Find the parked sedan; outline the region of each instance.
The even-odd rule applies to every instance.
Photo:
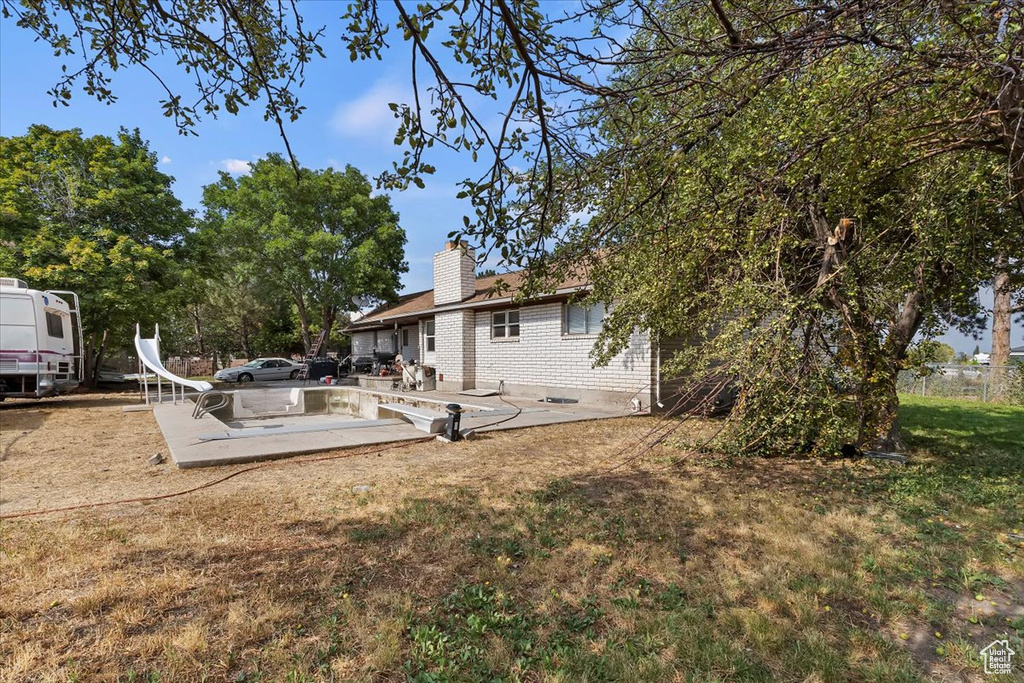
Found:
[[[214,374],[214,379],[224,382],[234,382],[245,383],[253,381],[260,381],[294,379],[298,376],[301,364],[282,358],[257,358],[240,367],[223,369]]]

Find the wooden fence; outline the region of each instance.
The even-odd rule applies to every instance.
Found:
[[[212,359],[171,357],[162,361],[168,371],[181,377],[208,377],[214,374],[214,365]],[[139,372],[138,359],[132,355],[121,355],[104,359],[102,363],[104,367],[109,367],[126,374]]]

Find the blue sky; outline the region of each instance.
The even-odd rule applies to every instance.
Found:
[[[187,208],[199,208],[202,186],[216,180],[218,171],[243,172],[247,163],[270,152],[285,152],[275,125],[264,121],[260,103],[241,111],[239,115],[204,119],[196,129],[199,137],[179,135],[171,119],[163,117],[158,105],[162,92],[151,77],[130,67],[116,73],[112,89],[120,96],[116,105],[101,105],[84,93],[76,92],[70,107],[53,107],[47,91],[61,75],[60,63],[42,43],[34,43],[28,33],[16,27],[13,20],[0,20],[0,136],[22,135],[33,122],[57,128],[81,128],[86,135],[114,135],[120,126],[138,127],[161,161],[161,169],[175,178],[174,191]],[[397,124],[387,103],[404,100],[409,91],[409,49],[396,35],[391,38],[397,47],[385,53],[382,61],[351,62],[347,51],[338,39],[338,19],[346,3],[312,2],[302,4],[308,26],[329,24],[328,38],[323,41],[328,58],[311,63],[300,97],[307,110],[299,120],[286,126],[290,142],[301,164],[315,168],[352,164],[373,178],[401,156],[392,141]],[[435,150],[429,160],[438,170],[424,188],[392,193],[392,202],[408,235],[407,258],[410,269],[404,278],[405,292],[431,288],[431,257],[442,245],[448,233],[462,225],[462,216],[472,210],[466,202],[455,199],[457,182],[475,173],[468,155],[458,155]],[[953,331],[939,338],[960,351],[971,352],[976,344],[988,351],[990,334],[977,341]],[[482,118],[499,115],[498,102],[483,101]],[[1014,346],[1024,343],[1024,325],[1014,324],[1011,341]],[[992,292],[983,292],[983,301],[990,306]]]
[[[114,135],[120,126],[138,127],[161,161],[161,170],[175,177],[174,192],[187,208],[200,208],[202,186],[216,181],[218,171],[242,172],[247,163],[268,153],[285,151],[275,125],[264,121],[260,102],[234,116],[206,117],[196,129],[199,137],[179,135],[171,119],[164,118],[159,107],[162,92],[150,76],[132,68],[117,71],[112,89],[120,98],[114,105],[101,105],[84,93],[76,92],[69,107],[54,107],[46,92],[61,76],[60,63],[42,43],[36,43],[10,19],[0,22],[0,136],[22,135],[31,123],[42,123],[58,129],[80,127],[86,135]],[[287,125],[288,138],[300,163],[315,168],[352,164],[372,178],[390,167],[390,162],[400,158],[400,150],[392,144],[397,124],[387,103],[402,100],[410,90],[408,49],[388,51],[382,62],[351,62],[335,28],[324,42],[328,58],[311,64],[300,97],[307,110],[299,120]],[[426,188],[390,194],[408,236],[407,257],[411,271],[403,278],[407,291],[431,288],[431,255],[442,247],[448,233],[462,225],[462,216],[471,211],[467,203],[456,199],[456,182],[473,173],[469,157],[437,152],[431,161],[439,171],[427,180]],[[309,24],[335,22],[345,3],[305,3]]]

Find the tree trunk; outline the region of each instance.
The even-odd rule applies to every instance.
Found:
[[[198,304],[194,304],[190,311],[192,319],[194,331],[194,335],[197,351],[198,356],[205,356],[205,347],[200,312]]]
[[[1009,363],[1011,322],[1012,314],[1012,293],[1010,283],[1009,264],[1006,254],[998,254],[996,258],[994,284],[992,339],[990,362],[991,366],[1004,366]]]
[[[828,294],[842,318],[851,337],[851,348],[855,362],[860,369],[861,378],[857,402],[859,411],[858,446],[874,450],[894,451],[905,449],[898,420],[899,405],[896,384],[901,363],[922,319],[923,287],[908,294],[886,340],[880,344],[876,337],[874,320],[869,316],[860,292],[851,300],[834,284],[828,284],[836,269],[844,262],[855,237],[855,223],[849,219],[841,219],[835,228],[831,230],[827,220],[817,205],[811,203],[809,213],[824,255],[814,288],[828,287]],[[919,280],[923,277],[923,268],[919,266],[916,273]]]
[[[995,103],[999,113],[1003,147],[1007,155],[1011,185],[1016,196],[1018,211],[1024,218],[1024,82],[1020,77],[1020,59],[1016,58],[1012,67],[1004,68],[1002,79]]]
[[[300,328],[301,336],[304,347],[304,356],[308,356],[311,350],[312,342],[310,331],[308,312],[301,292],[293,290],[292,294],[296,304],[300,322]]]
[[[84,353],[85,371],[83,378],[83,382],[87,388],[96,388],[98,381],[98,376],[102,361],[105,354],[105,349],[109,334],[109,330],[104,330],[99,344],[97,346],[95,333],[90,334],[87,340]]]
[[[896,390],[898,366],[894,369],[884,367],[872,377],[868,395],[862,403],[861,408],[858,443],[862,448],[889,452],[905,450],[906,446],[902,436],[899,420],[899,402]]]
[[[241,329],[241,339],[240,339],[243,350],[246,355],[247,360],[251,360],[256,357],[256,355],[251,345],[248,321],[243,318]]]
[[[862,381],[859,404],[860,412],[858,443],[862,448],[884,451],[898,451],[905,450],[898,417],[899,403],[896,387],[898,375],[909,346],[920,327],[926,302],[924,282],[924,267],[919,265],[915,273],[920,287],[906,295],[904,302],[885,340],[872,358]],[[943,277],[948,274],[940,269],[938,276]]]
[[[330,336],[337,315],[335,307],[328,307],[323,310],[321,323],[322,328],[325,332],[324,337],[324,347],[323,351],[325,354],[327,345],[329,344]]]
[[[96,345],[96,337],[95,333],[91,333],[85,339],[85,345],[82,354],[83,369],[82,378],[83,384],[87,387],[92,387],[92,380],[95,374],[93,369],[94,365],[93,351]]]

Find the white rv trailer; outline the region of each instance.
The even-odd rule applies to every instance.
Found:
[[[78,386],[82,379],[82,334],[79,301],[76,293],[63,291],[43,291],[30,289],[24,281],[12,278],[0,278],[0,398],[40,398],[66,392]]]

